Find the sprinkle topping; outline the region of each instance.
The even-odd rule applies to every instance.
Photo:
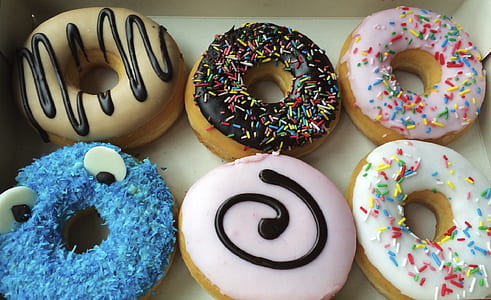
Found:
[[[412,298],[432,298],[434,289],[438,289],[437,298],[448,296],[453,299],[466,297],[478,298],[489,294],[487,270],[491,267],[491,211],[489,197],[489,184],[485,178],[473,169],[465,159],[452,150],[438,145],[416,141],[396,141],[384,145],[378,148],[367,157],[369,164],[364,167],[358,177],[353,195],[353,210],[358,229],[359,239],[373,265],[383,273],[386,278],[405,294]],[[448,228],[444,228],[442,235],[434,239],[423,238],[414,233],[407,224],[404,209],[412,193],[426,190],[440,193],[448,199],[453,217],[453,224]],[[381,170],[377,168],[378,164],[388,166]],[[447,212],[437,212],[438,216]],[[405,279],[400,274],[408,274]]]
[[[350,75],[350,86],[356,100],[356,104],[370,119],[378,121],[384,126],[412,139],[425,139],[438,138],[450,132],[459,131],[472,122],[479,115],[480,107],[484,97],[485,82],[481,56],[465,31],[448,17],[426,10],[399,6],[397,9],[385,10],[368,17],[354,32],[351,46],[341,61],[347,61]],[[419,94],[402,87],[395,76],[393,63],[397,60],[411,60],[411,64],[416,64],[421,73],[434,73],[429,66],[442,69],[441,79],[437,82],[425,87],[425,92]],[[411,55],[399,56],[407,50],[415,50],[426,51],[425,66]]]
[[[264,23],[248,23],[239,28],[234,28],[222,35],[217,35],[202,59],[193,80],[195,87],[195,99],[203,114],[214,128],[218,129],[225,135],[248,147],[259,149],[263,151],[279,151],[303,145],[328,133],[330,121],[335,120],[339,105],[339,94],[336,77],[334,70],[324,51],[302,34],[290,28]],[[256,65],[270,63],[282,66],[285,71],[290,72],[293,76],[292,88],[284,99],[276,103],[266,103],[249,94],[243,79],[244,74]]]

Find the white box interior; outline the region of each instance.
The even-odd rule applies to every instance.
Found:
[[[322,48],[326,49],[331,62],[336,65],[342,43],[364,16],[378,10],[404,4],[430,9],[450,15],[468,31],[484,56],[491,51],[491,37],[486,29],[491,28],[491,0],[424,0],[406,1],[384,0],[345,0],[341,2],[317,0],[299,1],[277,0],[267,1],[253,0],[246,2],[217,0],[197,2],[193,0],[109,1],[63,1],[59,0],[41,1],[26,0],[22,1],[0,0],[0,87],[2,108],[0,112],[0,136],[2,143],[0,150],[0,191],[15,184],[16,169],[30,163],[31,159],[58,148],[51,144],[44,144],[20,115],[11,96],[10,81],[14,49],[22,44],[24,39],[36,23],[67,9],[95,5],[128,7],[150,16],[159,23],[165,26],[178,43],[189,69],[212,40],[213,36],[245,22],[266,21],[294,28],[307,35]],[[170,131],[153,143],[137,150],[140,157],[148,157],[162,169],[161,173],[171,188],[177,203],[181,202],[190,186],[203,174],[224,162],[199,143],[188,124],[186,115],[182,114]],[[333,133],[319,149],[302,158],[325,174],[344,192],[354,167],[363,156],[375,146],[354,127],[348,117],[343,113],[339,124]],[[449,146],[464,155],[491,180],[490,154],[487,150],[491,145],[491,133],[485,129],[490,127],[491,117],[488,94],[480,118],[469,132]],[[178,255],[165,281],[151,299],[212,299],[192,278]],[[384,299],[370,285],[354,263],[347,284],[335,299]],[[487,71],[491,70],[491,64],[488,60]],[[488,87],[491,82],[488,76]]]

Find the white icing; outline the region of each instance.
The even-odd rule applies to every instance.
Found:
[[[189,190],[181,207],[181,228],[187,252],[200,271],[224,294],[235,299],[329,299],[344,285],[353,260],[355,245],[355,232],[351,214],[343,196],[331,181],[318,171],[301,161],[284,155],[259,154],[237,160],[214,169],[197,181]],[[293,269],[277,270],[252,264],[231,253],[218,239],[214,224],[217,209],[226,200],[235,195],[245,193],[256,193],[270,196],[279,200],[287,207],[290,217],[290,222],[287,228],[276,240],[265,240],[258,235],[258,222],[262,218],[275,216],[274,210],[263,204],[246,202],[238,204],[230,209],[225,216],[224,221],[225,230],[234,243],[252,254],[279,261],[298,258],[306,253],[314,243],[317,233],[312,215],[305,205],[296,195],[282,187],[262,182],[257,174],[264,169],[271,169],[294,180],[309,192],[319,205],[326,219],[328,230],[328,237],[326,246],[317,258],[309,264]]]
[[[110,173],[115,176],[116,181],[122,181],[126,177],[127,169],[123,159],[118,152],[110,148],[103,146],[98,146],[90,149],[86,154],[83,161],[85,169],[87,170],[90,175],[96,176],[100,172],[106,172]]]
[[[0,194],[0,234],[4,234],[9,232],[13,227],[16,221],[15,220],[11,208],[16,205],[26,205],[32,208],[35,202],[36,194],[34,191],[27,187],[22,186],[18,186],[9,189]]]
[[[486,271],[491,270],[491,254],[489,228],[491,224],[490,185],[486,178],[458,153],[449,148],[425,142],[402,140],[385,144],[377,148],[366,157],[367,165],[363,166],[357,177],[353,190],[353,212],[358,234],[358,239],[371,263],[382,273],[384,277],[404,294],[415,299],[431,299],[438,288],[437,298],[482,298],[491,294]],[[404,209],[397,197],[415,192],[435,189],[448,197],[456,226],[451,239],[438,241],[420,241],[416,235],[406,230],[404,219]],[[413,174],[404,176],[400,185],[401,193],[395,192],[397,188],[396,180],[402,167],[402,161],[406,162],[406,170],[416,170]],[[400,229],[401,235],[396,237],[393,228]],[[410,256],[415,260],[412,264]]]

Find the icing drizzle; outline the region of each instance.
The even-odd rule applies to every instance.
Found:
[[[22,106],[28,119],[39,133],[44,141],[49,141],[48,135],[36,120],[32,112],[27,94],[24,69],[24,60],[28,63],[34,80],[39,103],[46,117],[53,119],[57,114],[57,110],[51,89],[47,84],[44,65],[40,56],[41,45],[47,53],[52,66],[67,116],[72,127],[79,136],[88,136],[90,128],[84,106],[83,96],[85,92],[77,91],[75,111],[70,101],[65,80],[53,47],[48,37],[43,33],[35,33],[31,39],[31,50],[24,48],[17,50],[17,63],[19,75],[20,91]],[[100,10],[97,22],[97,35],[99,47],[108,63],[103,29],[107,20],[110,27],[113,39],[117,47],[125,69],[133,95],[137,101],[144,102],[147,98],[147,91],[139,67],[135,51],[134,28],[136,27],[144,45],[149,60],[155,73],[162,81],[167,82],[171,81],[173,76],[172,66],[164,36],[166,29],[159,25],[160,52],[165,66],[161,67],[151,46],[144,22],[140,17],[132,14],[127,17],[125,23],[125,30],[129,54],[125,52],[116,24],[114,12],[111,8],[104,8]],[[80,66],[79,48],[85,60],[90,62],[78,27],[72,23],[67,23],[66,28],[67,42],[76,65]],[[109,116],[114,113],[114,104],[109,90],[96,94],[102,111]]]
[[[215,218],[215,229],[220,240],[226,248],[239,257],[253,264],[274,269],[294,269],[308,264],[314,260],[322,251],[327,241],[328,233],[327,224],[323,214],[315,199],[301,186],[296,182],[289,178],[275,171],[268,169],[264,169],[259,174],[260,179],[266,183],[280,186],[290,191],[302,200],[309,209],[315,221],[317,234],[316,239],[311,249],[303,256],[293,260],[287,261],[276,261],[262,257],[258,257],[246,252],[235,245],[226,234],[223,223],[225,215],[230,208],[236,204],[247,201],[251,201],[265,204],[274,209],[277,215],[275,218],[265,218],[260,220],[258,228],[258,232],[263,238],[272,240],[277,238],[284,232],[288,225],[289,221],[288,209],[278,200],[268,196],[260,194],[249,193],[239,194],[228,199],[218,208]]]
[[[214,128],[243,145],[267,152],[271,150],[278,151],[304,145],[329,133],[329,125],[336,117],[336,112],[339,106],[339,94],[336,77],[334,70],[324,51],[304,35],[289,28],[265,23],[248,23],[237,29],[233,28],[224,34],[216,36],[200,63],[194,77],[195,90],[194,97],[204,116]],[[287,96],[278,103],[266,103],[253,97],[248,93],[242,77],[253,66],[266,63],[283,64],[285,71],[290,72],[294,77],[291,90]]]

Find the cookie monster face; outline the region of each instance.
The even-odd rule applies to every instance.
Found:
[[[112,145],[97,143],[79,143],[58,150],[37,160],[21,170],[16,178],[19,185],[0,194],[0,283],[0,293],[10,299],[20,299],[61,298],[69,294],[77,298],[109,295],[117,299],[136,298],[143,295],[162,277],[170,262],[170,256],[174,249],[175,237],[173,210],[174,201],[168,187],[158,173],[156,167],[147,160],[139,161]],[[67,230],[73,218],[85,211],[95,211],[109,231],[104,240],[86,249],[68,246]]]
[[[17,186],[6,191],[0,194],[0,234],[4,234],[14,229],[20,223],[27,222],[31,215],[32,208],[35,204],[37,195],[33,189],[25,186]],[[120,182],[124,180],[127,173],[127,169],[124,160],[118,152],[113,149],[106,146],[96,146],[87,151],[83,159],[83,165],[88,174],[94,177],[100,183],[110,185],[116,181]],[[86,180],[90,180],[89,175]],[[79,165],[75,162],[74,166]]]

